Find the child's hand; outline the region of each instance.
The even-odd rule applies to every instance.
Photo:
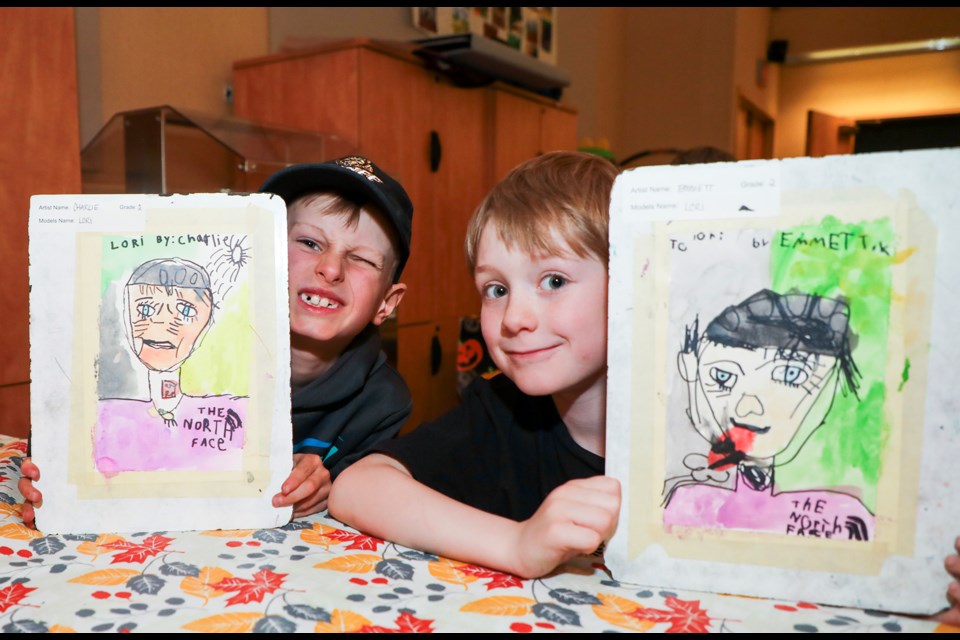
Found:
[[[22,476],[18,482],[18,488],[25,500],[21,513],[24,523],[28,527],[35,528],[35,515],[34,510],[42,505],[42,494],[32,483],[40,479],[40,471],[30,458],[26,458],[22,461],[21,468],[21,472]]]
[[[955,548],[958,553],[952,554],[946,557],[945,566],[947,570],[955,579],[948,586],[946,597],[951,607],[933,617],[936,621],[954,626],[960,627],[960,536],[955,541]]]
[[[605,476],[595,476],[590,478],[569,481],[553,490],[533,516],[520,524],[518,540],[514,546],[515,556],[513,564],[515,574],[525,578],[541,577],[565,561],[578,555],[591,554],[613,534],[617,524],[620,505],[620,484],[616,479]]]
[[[319,455],[315,454],[293,454],[294,466],[289,477],[285,480],[281,487],[281,492],[273,497],[273,507],[294,506],[293,518],[299,518],[325,510],[332,483],[329,472],[323,464]]]

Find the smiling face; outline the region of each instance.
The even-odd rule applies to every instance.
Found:
[[[700,428],[701,432],[718,430],[731,438],[748,457],[757,460],[768,460],[786,449],[804,424],[820,424],[829,410],[830,402],[816,402],[825,393],[832,399],[837,383],[836,357],[823,354],[808,354],[796,351],[787,353],[775,348],[747,348],[727,346],[705,339],[697,364],[697,387],[709,410],[701,419],[713,420],[709,429]]]
[[[361,209],[354,224],[349,214],[334,213],[328,210],[334,200],[332,196],[324,195],[295,201],[288,211],[288,255],[291,334],[305,341],[315,353],[326,359],[335,359],[369,323],[381,324],[398,304],[406,288],[404,284],[391,284],[396,264],[396,255],[386,223],[366,208]]]
[[[602,386],[606,370],[607,266],[595,257],[577,257],[559,236],[554,238],[559,255],[532,255],[516,247],[508,247],[498,236],[492,224],[488,223],[481,233],[477,251],[475,282],[482,299],[481,316],[482,333],[492,358],[498,367],[525,393],[535,396],[569,393],[579,395],[592,388]]]
[[[212,308],[209,290],[180,287],[167,287],[155,285],[134,284],[127,287],[128,318],[132,332],[134,351],[139,360],[150,369],[158,371],[169,371],[179,366],[192,352],[210,320]]]

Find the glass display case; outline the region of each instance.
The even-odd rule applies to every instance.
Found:
[[[166,105],[116,113],[81,151],[82,193],[101,194],[126,193],[255,192],[269,175],[291,163],[320,162],[356,153],[356,148],[334,134],[320,134],[233,118],[204,115],[191,110]]]

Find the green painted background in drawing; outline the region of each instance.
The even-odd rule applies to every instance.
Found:
[[[828,487],[850,487],[871,511],[875,510],[877,481],[880,473],[881,456],[890,428],[883,409],[886,392],[884,378],[887,367],[887,341],[892,291],[891,269],[894,259],[894,229],[888,219],[849,224],[828,216],[819,224],[780,230],[773,238],[770,264],[772,289],[781,294],[793,289],[825,297],[845,296],[850,306],[850,329],[858,338],[852,354],[861,375],[858,401],[851,393],[839,393],[825,422],[810,438],[793,461],[778,468],[775,475],[778,491]]]

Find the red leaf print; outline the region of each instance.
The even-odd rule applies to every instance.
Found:
[[[519,587],[523,585],[523,581],[515,576],[473,565],[457,566],[457,571],[463,574],[473,576],[480,578],[491,578],[490,582],[486,583],[487,590],[491,590],[497,588],[504,588]]]
[[[699,601],[683,601],[673,597],[666,597],[665,604],[669,607],[670,611],[659,610],[650,608],[640,608],[628,614],[638,619],[650,621],[656,623],[670,623],[671,625],[665,632],[670,633],[707,633],[711,621],[709,615],[699,607]]]
[[[384,540],[362,534],[357,534],[341,530],[335,530],[332,532],[323,534],[325,537],[343,542],[351,542],[344,550],[350,550],[354,549],[363,550],[376,551],[380,544],[384,544]]]
[[[123,540],[112,542],[101,546],[106,548],[123,551],[114,556],[111,564],[124,562],[129,563],[142,563],[148,558],[156,555],[165,549],[174,539],[158,535],[154,535],[144,539],[142,543],[138,544]]]
[[[358,630],[361,633],[430,633],[434,631],[432,624],[433,620],[422,620],[406,612],[398,616],[395,622],[398,627],[393,629],[381,626],[367,625]]]
[[[4,449],[14,449],[26,453],[27,449],[27,443],[24,439],[10,444],[4,447]]]
[[[485,585],[488,591],[497,588],[504,588],[523,587],[523,580],[515,576],[508,574],[500,574],[493,577],[493,579]]]
[[[17,604],[30,592],[36,590],[36,588],[28,587],[21,583],[16,583],[0,590],[0,613],[6,612],[11,607]]]
[[[404,612],[395,621],[400,632],[409,633],[429,633],[434,631],[431,624],[434,620],[425,620],[417,618],[409,613]]]
[[[265,569],[254,574],[251,580],[233,577],[227,578],[209,586],[213,589],[228,592],[234,591],[239,593],[226,601],[226,605],[241,604],[251,602],[261,602],[264,596],[277,590],[282,584],[287,574],[281,574]]]

